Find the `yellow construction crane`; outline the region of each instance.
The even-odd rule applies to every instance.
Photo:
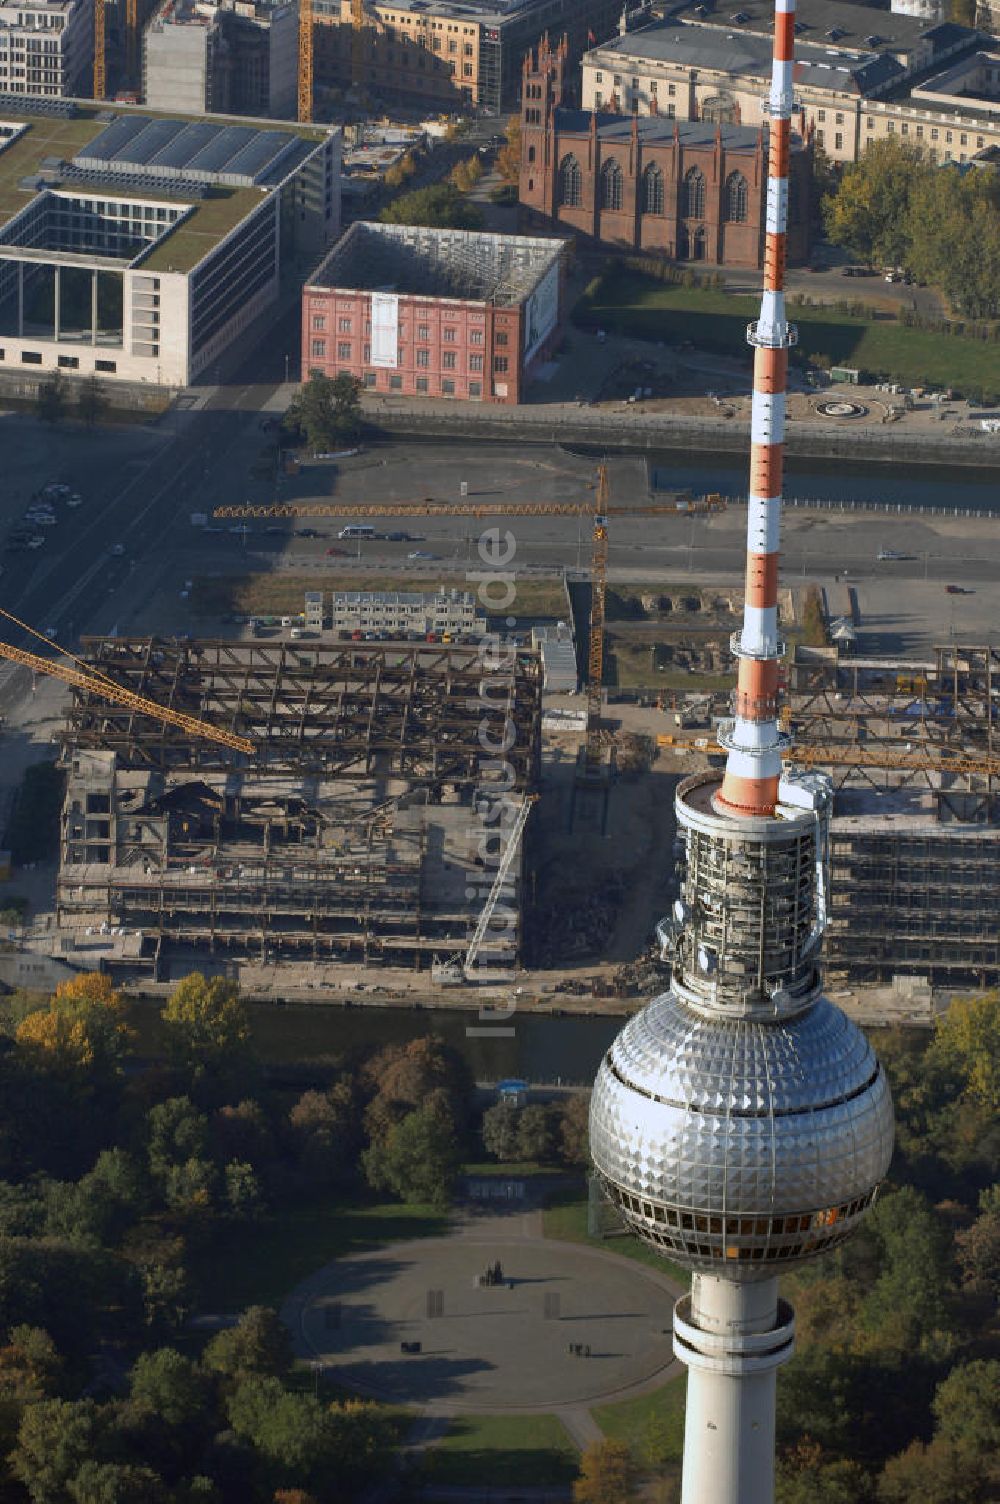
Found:
[[[354,517],[464,516],[476,518],[498,516],[594,516],[594,503],[534,503],[530,502],[454,503],[427,498],[421,501],[401,501],[390,503],[343,502],[338,504],[305,502],[297,503],[222,506],[214,509],[212,518],[253,520],[284,518],[329,517],[343,518]],[[683,516],[724,511],[727,504],[724,497],[712,495],[690,500],[628,503],[606,507],[604,516]]]
[[[298,91],[297,114],[299,123],[309,123],[313,120],[314,62],[314,28],[312,0],[300,0],[298,47]]]
[[[593,524],[591,564],[591,612],[588,657],[587,718],[584,771],[587,776],[598,775],[601,765],[601,748],[600,735],[602,702],[603,656],[608,548],[608,513],[609,490],[606,464],[599,467],[596,506]]]
[[[93,71],[93,95],[96,100],[104,100],[106,92],[106,0],[94,0],[94,48]]]
[[[1000,756],[945,752],[941,749],[915,747],[908,751],[904,746],[898,752],[884,743],[872,745],[864,744],[795,745],[790,750],[786,760],[807,767],[831,766],[948,773],[976,774],[1000,778]]]
[[[250,755],[256,750],[253,742],[199,718],[161,705],[157,702],[129,691],[99,670],[85,663],[0,607],[0,615],[27,631],[33,636],[73,660],[78,666],[74,668],[0,641],[0,657],[16,664],[61,680],[79,689],[84,690],[202,738],[215,741],[232,749]]]

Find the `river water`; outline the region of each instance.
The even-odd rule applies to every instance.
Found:
[[[785,468],[785,494],[788,499],[796,497],[835,504],[845,502],[902,504],[920,508],[944,507],[958,511],[969,509],[1000,513],[1000,473],[986,468],[880,464],[788,457]],[[716,491],[728,497],[744,497],[747,491],[748,469],[744,456],[719,453],[700,455],[690,450],[650,452],[649,474],[659,471],[660,489],[689,489],[697,494]]]

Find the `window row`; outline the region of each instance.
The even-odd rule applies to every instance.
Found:
[[[322,338],[312,338],[311,343],[311,359],[325,359],[327,354],[327,340]],[[458,351],[445,351],[441,353],[441,367],[446,370],[458,370]],[[429,349],[418,348],[415,353],[415,361],[417,368],[429,369],[431,365],[431,353]],[[341,361],[351,361],[353,357],[352,345],[348,342],[337,342],[337,359]],[[483,372],[485,355],[473,353],[468,356],[468,369],[472,372]],[[507,357],[497,357],[494,364],[497,369],[507,370]],[[366,361],[371,358],[371,345],[364,345],[362,359]],[[403,352],[401,348],[397,354],[402,360]]]
[[[440,396],[456,396],[455,379],[442,378],[440,382]],[[415,377],[414,388],[417,394],[430,395],[430,377]],[[388,375],[387,387],[391,391],[404,391],[404,386],[402,375],[392,373]],[[363,377],[363,383],[366,389],[375,389],[378,384],[378,373],[374,371],[366,371]],[[478,381],[468,381],[468,398],[482,398],[482,383]],[[349,372],[340,374],[353,374]]]
[[[682,218],[703,219],[706,211],[706,180],[701,170],[696,167],[689,169],[681,185],[679,213]],[[739,172],[732,172],[724,184],[723,209],[725,222],[742,223],[747,221],[749,209],[749,195],[747,179]],[[624,194],[624,175],[618,160],[611,158],[601,166],[599,182],[599,207],[611,211],[622,210]],[[645,214],[663,215],[665,202],[664,172],[657,164],[649,164],[641,175],[640,210]],[[559,204],[569,207],[578,207],[582,204],[583,176],[579,161],[570,153],[560,162],[558,188]]]

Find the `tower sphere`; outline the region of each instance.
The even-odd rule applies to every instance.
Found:
[[[891,1099],[885,1075],[864,1035],[822,995],[800,1014],[773,1022],[705,1014],[668,991],[631,1019],[607,1051],[596,1080],[590,1114],[591,1153],[596,1170],[629,1227],[661,1254],[691,1269],[741,1282],[769,1278],[789,1265],[822,1253],[852,1233],[889,1168],[893,1139]]]

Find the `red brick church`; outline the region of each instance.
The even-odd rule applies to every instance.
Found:
[[[520,203],[530,225],[550,224],[610,247],[662,254],[678,261],[758,268],[763,266],[766,182],[766,144],[763,130],[739,125],[587,111],[562,107],[566,53],[563,45],[553,50],[545,39],[524,61],[521,119]],[[789,181],[788,260],[793,265],[809,260],[812,144],[793,134]]]

